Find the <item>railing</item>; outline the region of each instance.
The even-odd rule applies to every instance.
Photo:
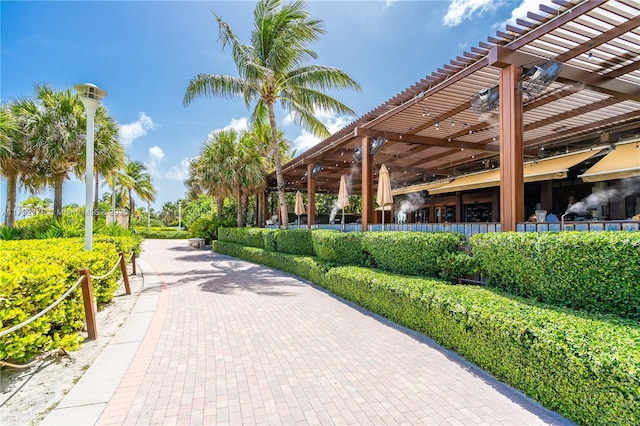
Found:
[[[128,260],[125,257],[123,252],[119,252],[119,258],[109,272],[100,276],[92,276],[87,268],[79,270],[80,277],[62,296],[40,312],[28,319],[20,323],[0,332],[0,337],[3,337],[15,331],[20,329],[45,315],[61,303],[81,285],[82,290],[83,302],[88,338],[95,340],[98,336],[97,332],[96,311],[92,291],[92,285],[91,280],[100,280],[106,278],[115,272],[118,266],[120,266],[121,271],[126,294],[131,296],[131,291],[127,266],[128,261],[132,263],[132,274],[136,276],[135,251],[132,249]],[[42,359],[60,351],[61,350],[55,350],[46,353],[29,364],[21,365],[0,361],[0,365],[16,368],[27,368],[31,366]]]
[[[640,221],[634,220],[611,220],[609,221],[565,221],[564,225],[560,222],[522,222],[517,224],[516,232],[558,232],[562,230],[571,231],[640,231]],[[443,224],[429,223],[419,224],[415,223],[403,224],[392,223],[384,225],[384,231],[444,232],[459,232],[469,237],[476,234],[501,232],[501,224],[497,222],[465,222],[463,223],[449,223]],[[311,229],[327,229],[354,232],[362,231],[362,224],[317,224],[311,225]],[[383,231],[383,224],[368,224],[367,231]],[[290,229],[297,229],[297,226],[290,226]],[[303,225],[300,229],[306,229],[307,225]],[[277,226],[270,226],[267,228],[277,228]]]
[[[517,232],[546,232],[573,231],[589,231],[593,232],[602,231],[640,231],[640,221],[634,220],[612,220],[608,221],[578,221],[552,222],[526,222],[517,224]]]

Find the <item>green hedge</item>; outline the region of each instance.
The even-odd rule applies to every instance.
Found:
[[[557,305],[599,313],[610,313],[629,318],[640,319],[640,232],[611,232],[513,233],[478,234],[471,238],[473,253],[483,274],[489,278],[489,285],[498,287],[514,294]]]
[[[424,232],[365,232],[362,238],[362,246],[372,265],[377,268],[391,272],[408,275],[419,275],[437,277],[440,272],[436,261],[445,254],[457,251],[458,246],[466,242],[466,238],[463,234],[447,232],[432,233]]]
[[[363,232],[350,232],[346,233],[333,230],[314,230],[312,236],[314,251],[319,258],[324,261],[338,264],[351,265],[366,265],[367,258],[362,247]]]
[[[579,424],[640,424],[640,326],[637,322],[594,315],[580,314],[561,308],[554,308],[516,297],[504,295],[481,287],[451,286],[437,281],[396,275],[353,266],[334,267],[315,258],[288,255],[218,241],[214,245],[215,251],[273,267],[305,278],[372,311],[431,337],[440,344],[454,350],[487,371],[539,401],[548,408],[557,411]]]
[[[288,230],[281,230],[276,233],[276,243],[277,251],[283,253],[303,255],[315,255],[312,239],[312,231],[308,229],[290,229]]]
[[[84,251],[84,240],[77,238],[69,239],[8,241],[0,241],[0,318],[3,330],[24,321],[43,310],[65,293],[79,278],[78,270],[88,267],[93,275],[103,275],[111,269],[118,259],[118,251],[128,252],[135,244],[133,239],[125,237],[95,237],[92,251]],[[0,339],[0,360],[10,360],[14,362],[23,362],[44,351],[59,347],[69,350],[75,349],[78,344],[77,331],[81,329],[85,319],[81,291],[77,289],[65,301],[38,320]],[[118,267],[115,274],[100,280],[92,280],[94,297],[100,307],[111,300],[118,286],[120,271]]]
[[[262,228],[231,228],[221,227],[218,232],[218,238],[221,240],[259,248],[264,248],[264,238],[262,234],[272,232],[271,230]]]

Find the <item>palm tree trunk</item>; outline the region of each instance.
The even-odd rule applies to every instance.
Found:
[[[271,129],[274,157],[276,169],[277,187],[280,214],[281,218],[281,225],[284,229],[288,229],[288,214],[285,193],[285,187],[283,175],[282,166],[280,155],[277,127],[273,103],[267,103]]]
[[[238,187],[236,191],[237,195],[237,226],[240,228],[244,226],[243,221],[243,208],[242,203],[243,197],[241,193],[241,189]]]
[[[217,208],[217,218],[219,224],[222,220],[222,214],[224,206],[224,198],[216,198]]]
[[[93,221],[95,224],[98,220],[99,199],[98,195],[99,187],[99,173],[96,173],[95,178],[94,198],[93,209],[94,207],[93,216]]]
[[[6,177],[7,181],[7,203],[5,215],[5,226],[13,227],[15,224],[16,200],[17,196],[17,175],[10,175]]]
[[[133,229],[133,224],[134,206],[134,201],[132,197],[132,191],[128,189],[129,201],[129,225],[130,229]]]
[[[59,173],[54,176],[54,194],[53,217],[56,219],[60,219],[62,216],[62,192],[65,175],[64,173]],[[89,209],[89,206],[84,207]]]

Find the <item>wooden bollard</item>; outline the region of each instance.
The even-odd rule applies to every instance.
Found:
[[[83,299],[84,308],[86,320],[88,337],[90,339],[97,339],[97,333],[96,312],[93,300],[91,278],[89,269],[84,269],[78,271],[82,277],[82,283],[81,283]]]
[[[126,262],[123,252],[119,252],[121,270],[122,272],[123,280],[125,288],[126,294],[131,295],[131,291],[130,286],[128,274]]]
[[[136,275],[137,274],[136,269],[136,264],[135,249],[131,249],[130,256],[131,256],[132,270],[132,275]]]

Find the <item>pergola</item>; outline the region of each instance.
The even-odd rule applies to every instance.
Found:
[[[315,193],[337,193],[341,175],[351,176],[352,193],[362,195],[362,230],[372,223],[375,173],[383,162],[389,169],[395,194],[446,185],[456,178],[486,169],[499,168],[500,218],[502,231],[516,230],[516,223],[524,220],[524,200],[525,162],[539,158],[541,153],[570,153],[591,149],[640,135],[640,0],[553,0],[554,7],[540,5],[540,13],[529,12],[526,20],[522,19],[452,60],[426,77],[300,155],[283,167],[287,191],[306,190],[309,195],[309,206],[313,210]],[[553,80],[538,88],[530,88],[536,70],[546,64],[559,65],[561,70]],[[478,109],[476,102],[486,88],[498,101]],[[385,142],[381,150],[374,155],[370,154],[371,140],[381,136]],[[268,189],[276,189],[275,175],[268,177]],[[320,166],[318,176],[312,177],[313,166]],[[360,161],[354,160],[354,150],[359,150]],[[309,220],[312,225],[315,212],[309,211]]]

